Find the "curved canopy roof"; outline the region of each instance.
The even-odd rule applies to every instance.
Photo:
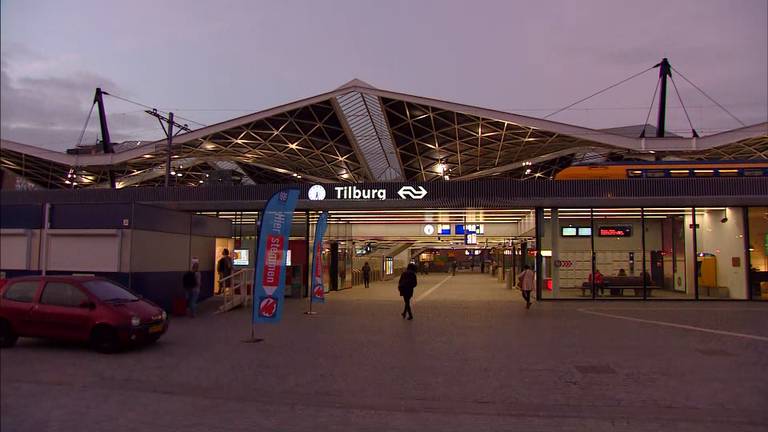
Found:
[[[633,159],[652,159],[660,153],[682,159],[712,160],[731,159],[768,159],[768,122],[704,137],[641,138],[624,136],[615,130],[602,131],[488,109],[377,89],[359,80],[354,80],[332,91],[175,136],[171,150],[174,185],[202,185],[226,171],[244,184],[296,182],[346,182],[464,180],[492,176],[520,178],[550,178],[560,169],[578,161],[603,160],[608,156]],[[4,140],[0,148],[2,167],[43,188],[90,187],[106,187],[109,169],[116,173],[118,187],[160,185],[164,183],[167,141],[163,140],[141,144],[115,154],[66,154]]]

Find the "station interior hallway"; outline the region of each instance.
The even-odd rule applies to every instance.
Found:
[[[499,282],[497,277],[477,272],[457,272],[455,276],[444,272],[431,272],[427,274],[417,274],[418,284],[414,291],[413,304],[431,302],[455,302],[498,301],[502,302],[517,301],[523,303],[519,290],[506,288],[505,282]],[[352,288],[328,293],[328,298],[334,300],[402,301],[397,288],[399,275],[395,275],[391,280],[372,282],[367,290],[361,285],[356,285]]]

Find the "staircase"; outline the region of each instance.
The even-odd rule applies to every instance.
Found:
[[[216,313],[222,313],[227,312],[242,306],[250,305],[252,301],[252,289],[251,285],[253,280],[253,269],[241,269],[227,277],[220,279],[219,284],[224,286],[222,293],[218,294],[224,299],[223,303],[219,308]]]

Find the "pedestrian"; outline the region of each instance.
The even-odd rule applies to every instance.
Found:
[[[454,260],[451,265],[452,272],[452,276],[455,276],[456,274],[457,266],[457,262],[458,261]]]
[[[404,309],[401,315],[404,319],[408,315],[408,320],[412,320],[413,318],[410,302],[414,292],[414,289],[417,285],[417,266],[414,264],[409,264],[406,270],[401,275],[398,285],[398,290],[404,301]]]
[[[595,269],[594,277],[593,278],[593,274],[589,274],[588,279],[588,283],[591,285],[594,279],[594,285],[596,289],[599,289],[601,296],[604,296],[605,283],[604,282],[604,277],[601,272],[597,269]]]
[[[217,269],[219,280],[219,294],[223,294],[225,287],[231,286],[231,279],[227,279],[232,273],[233,266],[233,262],[229,254],[229,250],[225,247],[222,252],[222,256],[219,260],[217,264]]]
[[[371,269],[369,264],[366,260],[362,268],[362,273],[363,277],[364,285],[365,288],[369,288],[370,282],[370,275]]]
[[[534,280],[535,276],[529,265],[524,265],[523,270],[518,278],[518,285],[521,290],[522,295],[526,302],[526,309],[529,309],[531,305],[531,292],[534,288]]]
[[[201,285],[201,274],[199,270],[199,262],[195,260],[192,262],[191,271],[189,271],[184,274],[183,281],[187,303],[188,314],[193,318],[196,316],[197,301],[199,296]]]

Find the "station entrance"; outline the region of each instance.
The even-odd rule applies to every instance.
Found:
[[[475,276],[467,284],[487,283],[502,288],[513,289],[516,276],[525,264],[534,269],[536,252],[534,209],[491,210],[477,209],[454,210],[434,209],[382,209],[378,210],[329,210],[329,223],[322,247],[324,282],[327,292],[365,287],[366,272],[370,283],[390,282],[395,286],[398,278],[409,264],[416,264],[420,277],[433,276]],[[287,261],[287,282],[286,291],[291,297],[307,296],[308,280],[306,270],[310,266],[315,227],[319,211],[295,211]],[[217,260],[225,246],[234,258],[235,271],[252,269],[258,242],[257,234],[258,212],[202,212],[203,215],[229,219],[232,223],[233,237],[221,242],[217,248]]]

